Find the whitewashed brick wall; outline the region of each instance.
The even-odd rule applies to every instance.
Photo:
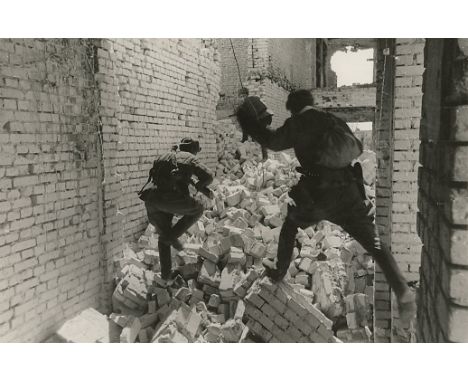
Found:
[[[88,60],[89,47],[87,42],[78,40],[44,40],[40,39],[12,40],[2,39],[0,43],[0,259],[0,341],[37,341],[53,331],[58,324],[85,307],[98,307],[101,281],[99,267],[101,254],[98,230],[98,174],[97,138],[93,114],[93,104],[97,95],[92,86],[92,66]]]
[[[421,258],[421,241],[418,236],[416,226],[418,187],[419,150],[419,129],[421,116],[423,60],[424,39],[395,39],[387,45],[381,39],[378,44],[378,64],[377,71],[379,78],[377,90],[376,135],[376,146],[378,165],[376,189],[377,213],[376,219],[382,240],[391,250],[400,268],[408,281],[418,281]],[[392,303],[388,285],[381,271],[376,266],[375,279],[375,337],[378,342],[397,341],[409,341],[408,331],[398,329],[396,305]],[[386,45],[390,48],[389,55],[385,57],[382,52]],[[382,94],[382,74],[385,66],[386,75]]]
[[[145,183],[154,155],[166,150],[186,135],[200,139],[203,150],[200,158],[214,168],[216,163],[215,108],[219,94],[220,71],[217,53],[212,40],[190,39],[146,40],[137,39],[95,40],[44,39],[12,40],[2,39],[0,45],[0,341],[41,341],[53,332],[62,321],[89,306],[107,310],[112,283],[112,263],[121,251],[123,241],[141,233],[147,222],[143,204],[135,193]]]

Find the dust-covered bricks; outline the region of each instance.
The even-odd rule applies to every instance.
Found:
[[[248,318],[247,326],[257,336],[265,342],[332,342],[337,341],[332,332],[332,322],[309,301],[284,282],[277,284],[272,284],[270,280],[266,277],[254,282],[245,299],[246,307],[245,314]]]

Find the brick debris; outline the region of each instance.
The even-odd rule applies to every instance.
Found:
[[[275,261],[280,228],[287,211],[287,191],[298,179],[294,169],[298,162],[284,153],[260,163],[260,149],[250,141],[240,145],[228,144],[230,138],[234,143],[232,132],[220,133],[219,143],[224,145],[217,169],[217,179],[213,185],[215,197],[210,207],[203,216],[181,239],[185,247],[183,251],[173,250],[173,268],[179,273],[170,287],[160,278],[157,245],[157,234],[150,224],[136,243],[127,243],[120,258],[115,260],[115,288],[112,298],[113,314],[89,321],[90,312],[85,311],[62,326],[54,340],[74,342],[320,342],[359,342],[372,340],[373,263],[362,247],[337,226],[325,221],[298,233],[294,257],[284,281],[275,285],[264,275],[262,261]],[[101,330],[96,329],[86,336],[76,336],[77,328],[97,325]],[[93,310],[92,316],[101,314]]]

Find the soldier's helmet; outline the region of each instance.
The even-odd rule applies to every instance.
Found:
[[[181,142],[175,147],[177,148],[181,151],[189,152],[195,155],[201,151],[201,147],[200,146],[199,141],[186,137],[181,140]]]

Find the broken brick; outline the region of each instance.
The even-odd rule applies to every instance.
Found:
[[[175,298],[185,303],[191,294],[190,290],[188,288],[184,287],[183,287],[179,289],[178,289],[175,295]]]
[[[212,294],[210,297],[208,304],[209,307],[217,309],[221,302],[221,300],[220,296],[216,294]]]
[[[123,343],[134,343],[141,329],[141,323],[139,319],[135,317],[132,317],[127,324],[123,329],[120,336],[120,342]]]
[[[206,259],[215,264],[217,264],[219,260],[218,247],[214,246],[212,246],[208,248],[204,247],[200,247],[199,252],[198,250],[198,255]]]

